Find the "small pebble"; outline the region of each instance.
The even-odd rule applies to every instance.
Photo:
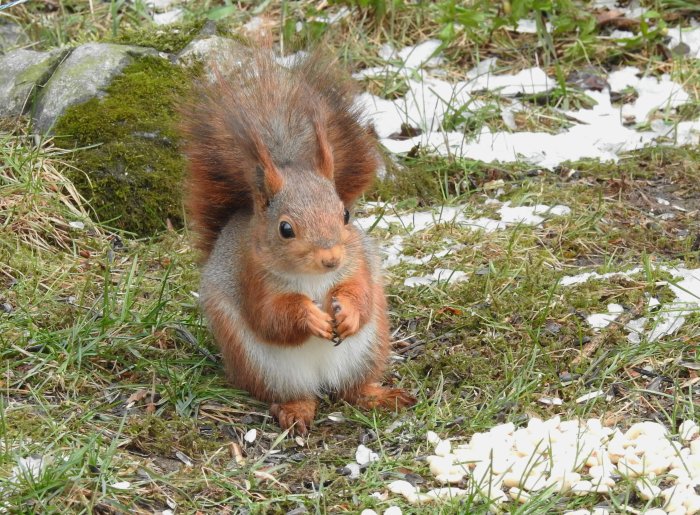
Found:
[[[355,463],[349,463],[344,467],[348,472],[347,477],[350,479],[355,479],[359,478],[361,473],[360,466],[359,464]]]
[[[250,429],[244,436],[244,440],[249,443],[254,443],[257,438],[257,429]]]
[[[367,464],[371,462],[377,461],[379,458],[378,454],[372,451],[364,445],[360,444],[356,451],[355,458],[357,463],[362,466]]]

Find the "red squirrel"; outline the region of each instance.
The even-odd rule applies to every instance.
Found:
[[[204,260],[200,290],[200,304],[221,352],[227,376],[233,385],[268,403],[281,428],[306,434],[314,418],[319,395],[328,394],[365,409],[380,407],[395,409],[415,404],[415,399],[403,389],[380,386],[390,351],[390,334],[380,261],[372,240],[349,221],[352,205],[371,183],[381,160],[375,135],[362,122],[362,116],[353,103],[355,85],[340,68],[318,53],[296,60],[291,67],[280,66],[270,50],[256,50],[230,74],[204,87],[187,111],[183,124],[189,168],[187,206]]]

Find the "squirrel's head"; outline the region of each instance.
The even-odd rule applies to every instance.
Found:
[[[291,274],[323,274],[337,271],[342,268],[346,260],[346,252],[352,246],[358,244],[356,233],[349,228],[350,213],[337,194],[333,180],[333,169],[332,156],[329,151],[322,148],[314,167],[291,166],[279,169],[269,160],[265,159],[255,170],[253,191],[255,211],[252,223],[254,244],[271,269]]]

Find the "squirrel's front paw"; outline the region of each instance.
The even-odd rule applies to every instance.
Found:
[[[331,305],[334,315],[336,326],[336,332],[341,339],[344,339],[356,333],[360,327],[360,311],[355,307],[346,301],[342,301],[337,298],[333,298]]]
[[[333,320],[331,316],[319,308],[313,301],[309,300],[307,303],[306,325],[311,334],[329,340],[333,339]]]

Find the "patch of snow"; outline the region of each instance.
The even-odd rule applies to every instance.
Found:
[[[16,466],[13,467],[9,481],[11,483],[15,483],[23,478],[33,481],[39,480],[45,470],[48,463],[46,457],[40,456],[42,457],[36,457],[20,458]]]
[[[417,45],[405,47],[399,51],[397,55],[403,62],[406,68],[416,69],[424,66],[429,67],[434,67],[443,64],[444,60],[442,57],[436,54],[442,43],[438,40],[433,39],[429,39]]]
[[[646,318],[640,318],[631,320],[624,326],[629,332],[627,336],[627,340],[631,343],[636,344],[640,343],[645,331],[645,327],[647,320]]]
[[[404,97],[392,100],[384,99],[365,93],[357,97],[356,106],[365,113],[379,136],[381,142],[391,153],[402,154],[419,147],[439,155],[469,158],[486,162],[508,162],[523,161],[548,169],[554,168],[564,162],[589,158],[617,162],[620,153],[640,149],[655,142],[658,138],[669,139],[680,146],[700,143],[700,120],[683,122],[671,127],[657,121],[652,131],[638,131],[626,126],[632,122],[642,125],[653,111],[672,109],[689,101],[690,97],[683,87],[665,75],[661,77],[640,77],[640,69],[627,67],[609,73],[610,90],[585,92],[596,103],[592,108],[561,112],[574,125],[555,134],[518,131],[514,113],[523,109],[518,101],[501,110],[502,119],[511,132],[493,132],[486,127],[476,134],[465,133],[458,124],[452,131],[443,130],[444,119],[454,113],[467,118],[484,107],[483,102],[473,97],[476,92],[488,90],[505,97],[543,93],[555,89],[557,82],[538,67],[529,68],[514,74],[497,74],[495,58],[484,59],[465,74],[465,80],[452,83],[435,77],[436,72],[427,70],[428,65],[436,65],[432,56],[441,44],[433,39],[412,47],[407,47],[397,52],[390,46],[382,47],[382,58],[403,61],[403,65],[388,64],[363,70],[355,74],[356,78],[398,75],[404,79],[408,89]],[[634,88],[638,97],[632,102],[617,106],[611,105],[610,92],[620,92],[626,88]],[[420,134],[407,139],[392,139],[393,135],[401,132],[402,124],[419,130]],[[690,39],[695,37],[695,32],[687,31],[683,35]]]
[[[681,85],[671,80],[666,73],[659,79],[652,77],[647,77],[639,78],[635,81],[630,81],[629,85],[637,91],[638,97],[633,104],[626,104],[622,106],[621,113],[623,117],[634,118],[637,123],[643,123],[651,112],[658,109],[667,109],[679,106],[688,102],[690,98]]]
[[[607,313],[590,314],[586,319],[590,326],[595,329],[601,329],[606,327],[620,316],[624,312],[624,308],[618,304],[608,304],[607,309],[608,309]]]
[[[598,274],[597,272],[587,272],[572,276],[563,277],[560,283],[562,286],[566,286],[585,283],[590,280],[603,280],[618,277],[626,277],[628,278],[633,275],[640,273],[643,269],[640,267],[636,267],[626,272],[614,272],[602,274]]]
[[[156,10],[161,11],[165,10],[172,6],[173,4],[178,3],[178,0],[145,0],[145,5],[152,9]]]
[[[693,58],[700,59],[700,25],[696,25],[695,27],[686,29],[679,27],[668,29],[668,35],[670,38],[670,42],[668,46],[672,49],[682,43],[683,43],[689,47],[689,51],[688,56]]]
[[[652,329],[647,336],[648,341],[653,342],[662,337],[673,334],[681,328],[685,322],[686,317],[700,310],[700,269],[689,269],[681,267],[663,268],[673,275],[674,279],[681,279],[675,283],[669,283],[669,287],[675,295],[674,301],[661,306]]]
[[[429,227],[443,223],[452,223],[463,219],[463,206],[459,207],[445,206],[438,212],[423,212],[419,211],[402,214],[389,215],[385,214],[378,218],[374,216],[355,218],[355,223],[365,231],[374,226],[383,229],[388,229],[392,224],[396,224],[404,228],[408,233],[412,233],[422,231]]]
[[[483,217],[474,219],[466,217],[464,213],[464,206],[444,206],[439,212],[419,211],[402,214],[371,216],[355,218],[355,223],[365,231],[373,227],[387,229],[393,224],[401,226],[410,234],[421,231],[438,224],[454,223],[467,227],[492,232],[514,224],[538,225],[544,221],[546,217],[566,215],[570,213],[570,207],[559,205],[550,207],[545,205],[511,207],[509,201],[502,204],[499,209],[500,221]],[[396,240],[391,243],[396,245]]]
[[[551,207],[544,205],[526,206],[510,207],[510,202],[506,202],[500,207],[499,212],[501,221],[511,224],[515,224],[538,225],[544,221],[545,217],[540,215],[563,216],[570,214],[570,209],[566,206],[558,205]]]
[[[634,33],[630,31],[616,29],[611,32],[611,33],[609,37],[612,39],[631,39],[635,37]]]
[[[344,6],[334,13],[328,15],[320,16],[316,17],[316,20],[330,25],[334,24],[346,17],[350,14],[350,10],[345,6]]]
[[[518,33],[535,34],[538,32],[536,20],[528,19],[521,19],[517,21],[514,31]],[[546,22],[546,28],[547,32],[551,32],[552,28],[552,24],[550,22]]]
[[[413,287],[438,283],[442,283],[449,284],[467,281],[469,276],[465,272],[441,268],[436,268],[431,276],[409,277],[404,280],[404,285],[408,287]]]
[[[648,332],[644,330],[649,321],[645,318],[638,318],[627,323],[625,327],[629,332],[627,338],[631,343],[639,343],[644,336],[649,342],[653,342],[665,336],[671,335],[678,331],[684,324],[688,316],[700,310],[700,269],[688,269],[683,266],[673,267],[661,266],[660,269],[671,274],[676,281],[667,284],[675,296],[674,300],[663,305],[655,298],[649,298],[648,308],[659,308],[651,318],[651,328]],[[564,286],[580,284],[592,279],[603,280],[615,277],[628,277],[642,271],[640,266],[626,272],[614,272],[600,275],[594,272],[589,272],[573,276],[564,277],[560,284]],[[602,323],[604,315],[591,315],[589,319],[593,316],[593,323],[589,322],[593,327],[595,323]]]
[[[176,8],[169,11],[162,13],[155,13],[153,16],[153,20],[156,25],[166,25],[181,21],[184,15],[184,10],[181,8]]]
[[[527,94],[529,95],[546,92],[554,88],[557,85],[555,79],[548,77],[544,71],[540,67],[535,67],[522,70],[515,74],[492,74],[493,60],[485,60],[491,64],[485,72],[479,73],[479,68],[472,72],[472,79],[464,84],[468,91],[479,91],[483,90],[494,91],[506,96],[511,96],[521,94]]]
[[[592,4],[592,7],[598,9],[613,9],[617,8],[617,0],[594,0]]]

